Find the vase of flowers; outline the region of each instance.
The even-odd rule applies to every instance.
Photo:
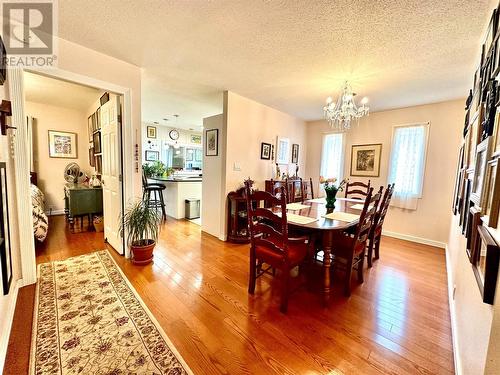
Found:
[[[343,191],[344,186],[347,181],[346,179],[342,180],[338,185],[336,184],[337,180],[336,178],[330,178],[326,179],[322,176],[320,176],[320,183],[322,184],[326,194],[326,208],[330,208],[330,209],[335,207],[336,196],[339,191]]]

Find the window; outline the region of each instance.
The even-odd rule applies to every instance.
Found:
[[[417,199],[422,197],[424,174],[429,124],[418,124],[416,125],[400,126],[394,127],[388,182],[395,183],[395,189],[391,205],[398,207],[409,209],[417,209]]]
[[[343,166],[344,144],[344,134],[340,133],[326,134],[323,139],[323,145],[320,175],[326,178],[336,178],[341,181],[343,174]]]

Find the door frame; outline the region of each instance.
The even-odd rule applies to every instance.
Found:
[[[122,185],[122,208],[125,202],[130,201],[135,197],[134,184],[134,173],[122,173],[126,171],[134,171],[134,138],[132,122],[132,112],[131,89],[108,82],[58,68],[48,69],[17,69],[9,69],[9,80],[10,96],[12,103],[12,115],[13,126],[17,127],[16,134],[16,150],[23,154],[27,154],[27,132],[25,128],[25,96],[23,75],[24,71],[31,72],[48,77],[109,91],[122,96],[123,100],[121,118]],[[24,285],[36,283],[36,261],[31,212],[24,208],[18,208],[19,224],[19,234],[20,238],[32,239],[21,245],[23,280]],[[18,196],[30,197],[29,183],[19,183],[18,179],[25,179],[19,176],[30,176],[30,166],[25,162],[16,163],[16,188]],[[130,258],[130,250],[124,245],[125,258]]]

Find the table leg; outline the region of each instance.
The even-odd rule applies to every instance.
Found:
[[[324,284],[323,282],[323,303],[324,307],[328,307],[330,296],[330,290],[331,282],[330,278],[331,256],[331,252],[332,246],[333,236],[331,231],[325,231],[323,234],[323,249],[324,253],[323,258]]]

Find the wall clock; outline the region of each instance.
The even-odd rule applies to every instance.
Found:
[[[173,140],[178,140],[179,136],[179,132],[176,130],[174,129],[169,132],[169,137]]]

